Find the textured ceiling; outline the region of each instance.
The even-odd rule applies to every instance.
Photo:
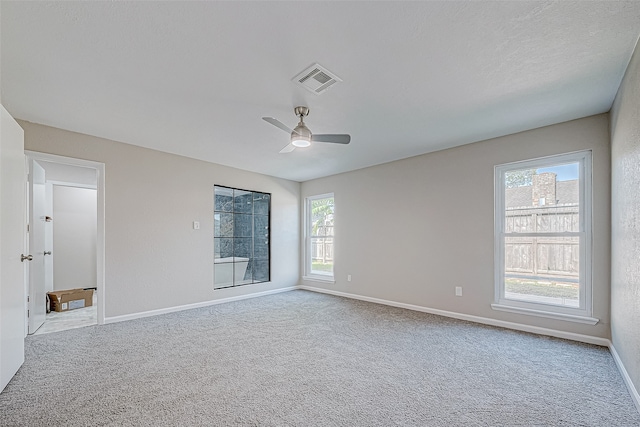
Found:
[[[1,2],[1,74],[2,103],[17,118],[289,179],[302,181],[599,113],[609,110],[640,31],[640,2],[139,2]],[[306,105],[312,110],[306,122],[314,133],[350,133],[351,145],[319,144],[287,154],[278,153],[288,142],[288,135],[260,119],[272,115],[291,127],[297,122],[292,109],[297,105]],[[293,84],[291,78],[316,61],[344,80],[319,97]]]

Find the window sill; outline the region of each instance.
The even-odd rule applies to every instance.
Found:
[[[495,303],[490,305],[493,310],[508,312],[512,313],[529,315],[533,316],[553,319],[592,325],[598,324],[599,319],[591,317],[546,311],[542,310],[518,307]]]
[[[328,283],[335,283],[335,280],[333,276],[319,276],[313,275],[315,276],[304,276],[301,278],[305,281],[312,281]]]

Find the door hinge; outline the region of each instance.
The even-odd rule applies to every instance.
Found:
[[[27,296],[27,302],[30,302],[30,296]]]
[[[31,311],[27,310],[27,317],[30,317],[30,312]]]
[[[28,223],[26,227],[27,227],[27,233],[31,232],[30,231],[30,226]]]

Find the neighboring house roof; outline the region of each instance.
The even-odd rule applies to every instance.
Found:
[[[569,181],[560,181],[556,183],[556,194],[557,204],[579,204],[579,180],[571,180]]]
[[[530,185],[528,186],[524,186],[509,188],[506,189],[505,194],[505,203],[507,209],[511,209],[521,207],[530,207],[533,205],[532,198],[532,186]]]
[[[533,185],[510,188],[507,188],[505,194],[505,200],[506,208],[510,209],[528,207],[533,207]],[[579,184],[578,180],[569,180],[567,181],[560,181],[556,182],[556,205],[575,205],[579,203]]]

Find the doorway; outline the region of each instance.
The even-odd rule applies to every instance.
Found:
[[[28,173],[28,224],[27,240],[34,259],[29,265],[25,287],[27,298],[27,311],[26,326],[29,334],[40,334],[104,323],[104,164],[96,162],[36,152],[26,151]],[[69,290],[76,290],[72,295]]]

